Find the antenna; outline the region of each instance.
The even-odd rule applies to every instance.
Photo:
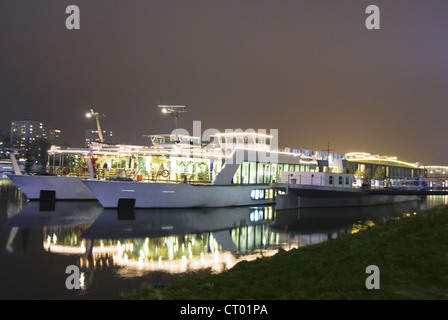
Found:
[[[164,113],[172,114],[170,115],[174,118],[175,124],[175,138],[177,142],[178,140],[177,132],[178,127],[178,123],[177,116],[178,118],[178,113],[186,112],[186,106],[184,105],[158,105],[158,106],[162,111]]]

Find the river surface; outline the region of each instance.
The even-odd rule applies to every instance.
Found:
[[[448,202],[447,196],[428,196],[420,201],[416,201],[384,206],[302,209],[276,211],[273,206],[211,209],[137,210],[132,211],[104,210],[97,201],[77,202],[57,202],[53,204],[44,204],[28,201],[9,179],[0,179],[0,299],[116,299],[124,292],[128,292],[144,284],[163,284],[176,278],[206,269],[216,272],[231,268],[240,261],[248,261],[276,254],[279,249],[290,250],[336,238],[343,234],[352,234],[406,215],[416,214],[423,209]],[[71,280],[78,275],[77,282]]]

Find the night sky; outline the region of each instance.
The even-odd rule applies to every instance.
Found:
[[[62,131],[62,141],[75,146],[83,146],[85,129],[95,129],[95,123],[83,115],[91,108],[108,116],[102,119],[103,129],[113,130],[116,143],[149,144],[144,134],[171,133],[174,121],[157,109],[158,104],[183,104],[189,111],[179,117],[179,125],[192,133],[192,120],[202,120],[202,129],[279,129],[279,145],[295,148],[326,149],[328,144],[338,153],[361,151],[384,155],[395,155],[405,161],[448,165],[447,131],[448,111],[448,0],[396,0],[392,1],[328,0],[113,0],[64,1],[60,0],[1,0],[0,5],[0,78],[1,132],[8,133],[11,120],[37,120]],[[364,24],[368,16],[364,11],[372,3],[380,8],[380,30],[368,30]],[[80,8],[80,30],[66,29],[66,7],[73,4]]]

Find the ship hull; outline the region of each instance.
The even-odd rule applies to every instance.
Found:
[[[267,185],[198,185],[182,183],[163,183],[120,181],[111,181],[83,180],[83,182],[91,191],[102,205],[106,208],[117,208],[123,206],[130,206],[136,208],[184,208],[207,207],[228,207],[258,205],[271,204],[275,202],[274,198],[253,200],[250,193],[255,189],[264,190],[270,187]]]
[[[288,193],[283,202],[277,203],[277,209],[302,208],[344,207],[357,206],[364,206],[381,205],[420,200],[426,195],[422,192],[409,190],[379,189],[363,189],[345,188],[318,186],[302,185],[296,185],[288,188]],[[276,187],[286,190],[286,185],[277,184]]]
[[[415,201],[419,200],[423,196],[413,195],[359,195],[356,197],[322,197],[320,198],[298,197],[298,208],[308,208],[331,207],[367,206],[382,205],[391,204],[410,201]]]
[[[54,200],[96,200],[95,196],[90,191],[82,182],[81,178],[74,177],[37,175],[15,175],[11,174],[7,177],[14,182],[14,183],[29,200],[39,200],[43,198],[43,195],[51,194]]]

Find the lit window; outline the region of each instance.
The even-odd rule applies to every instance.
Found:
[[[254,189],[252,190],[251,191],[251,198],[252,200],[269,199],[273,199],[274,197],[274,190],[272,189]]]

